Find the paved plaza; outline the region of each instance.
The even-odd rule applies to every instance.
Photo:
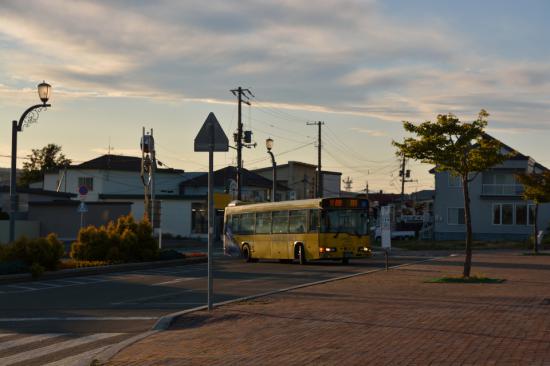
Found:
[[[215,309],[212,313],[198,312],[181,317],[169,331],[158,333],[123,350],[110,361],[109,365],[319,365],[540,365],[550,364],[550,257],[525,256],[518,252],[475,252],[473,273],[507,280],[500,284],[449,284],[427,283],[427,280],[444,275],[461,274],[463,256],[448,257],[300,289],[250,301],[223,306]]]

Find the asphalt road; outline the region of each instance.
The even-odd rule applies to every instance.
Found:
[[[205,305],[207,298],[207,263],[196,264],[109,274],[12,284],[0,285],[0,365],[68,365],[81,356],[118,342],[148,330],[163,316],[173,312]],[[214,303],[294,286],[371,270],[384,267],[384,256],[378,255],[369,259],[353,261],[348,265],[335,262],[322,262],[305,265],[264,261],[256,263],[246,263],[240,259],[214,256]],[[402,256],[390,258],[391,266],[422,260],[427,257]]]

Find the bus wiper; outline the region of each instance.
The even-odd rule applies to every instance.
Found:
[[[340,225],[337,229],[337,230],[334,236],[333,237],[333,238],[337,238],[341,232],[342,227]]]

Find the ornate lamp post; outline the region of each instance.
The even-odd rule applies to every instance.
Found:
[[[269,138],[267,139],[266,140],[266,146],[268,154],[271,156],[273,170],[272,171],[272,181],[273,179],[272,194],[271,201],[275,203],[276,183],[276,162],[273,154],[271,150],[273,146],[273,139]]]
[[[51,106],[51,105],[47,103],[51,95],[52,86],[44,81],[37,86],[39,97],[42,103],[30,107],[23,113],[18,121],[12,121],[12,146],[11,163],[10,186],[10,212],[9,235],[9,241],[13,242],[15,238],[15,217],[18,210],[18,204],[16,188],[16,169],[17,147],[17,132],[21,132],[23,126],[28,127],[33,123],[37,122],[40,112]]]

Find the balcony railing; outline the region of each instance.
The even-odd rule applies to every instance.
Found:
[[[524,190],[523,186],[518,184],[482,184],[482,194],[485,195],[509,196],[518,196],[522,194]]]

